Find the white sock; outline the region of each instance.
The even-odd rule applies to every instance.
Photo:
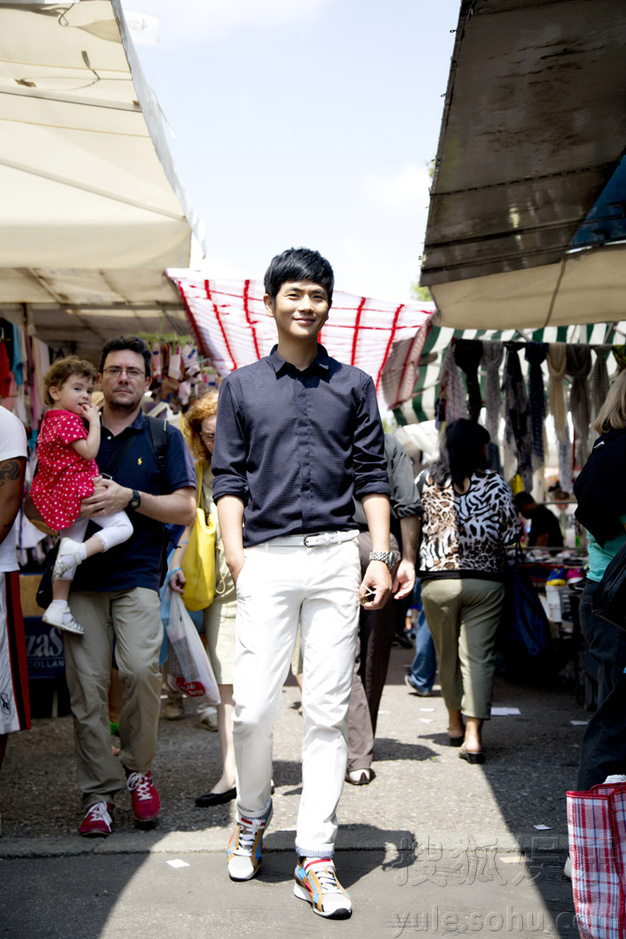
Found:
[[[81,543],[80,547],[77,553],[83,561],[85,560],[87,556],[85,544]]]
[[[52,599],[51,606],[62,607],[64,608],[68,606],[68,605],[67,601],[63,600],[56,600]]]

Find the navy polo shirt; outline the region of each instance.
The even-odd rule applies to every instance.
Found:
[[[149,437],[145,416],[141,411],[133,423],[116,437],[103,425],[97,462],[101,472],[105,473],[117,450],[129,436],[135,439],[112,476],[120,485],[156,495],[169,493],[185,487],[195,488],[196,476],[193,461],[181,432],[167,424],[168,444],[165,466],[162,474]],[[72,589],[102,592],[144,587],[158,591],[160,587],[163,547],[166,537],[164,525],[128,508],[127,513],[133,526],[133,533],[127,541],[105,552],[87,559],[77,569]],[[90,523],[86,537],[98,530],[94,523]]]
[[[321,344],[312,364],[302,372],[282,359],[275,347],[267,358],[229,373],[220,386],[215,444],[212,459],[214,501],[225,495],[235,495],[244,502],[244,545],[251,546],[289,534],[354,528],[353,497],[361,499],[368,494],[390,494],[382,428],[373,381],[364,371],[330,358]]]

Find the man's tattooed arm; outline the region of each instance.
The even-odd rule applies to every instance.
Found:
[[[0,462],[0,544],[5,540],[19,511],[22,502],[26,459],[22,457],[17,457]]]

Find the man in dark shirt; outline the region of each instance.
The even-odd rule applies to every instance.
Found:
[[[158,661],[163,632],[159,611],[159,591],[165,523],[187,524],[193,520],[195,509],[195,473],[190,454],[179,431],[168,425],[165,461],[162,469],[140,404],[150,384],[151,349],[139,338],[131,336],[108,340],[102,351],[98,380],[104,396],[101,443],[97,460],[100,470],[114,478],[102,478],[91,497],[82,501],[82,516],[98,517],[126,509],[133,525],[133,535],[122,545],[84,561],[76,570],[69,601],[73,614],[85,628],[84,635],[64,637],[66,672],[74,721],[79,786],[82,790],[86,813],[78,832],[85,836],[107,836],[111,831],[114,796],[124,785],[119,762],[125,769],[135,817],[140,823],[153,824],[160,811],[160,800],[151,776],[151,765],[155,750],[160,709],[161,676]],[[124,690],[124,704],[120,720],[121,759],[112,756],[108,715],[108,694],[114,637],[116,641],[116,660]]]
[[[234,670],[234,732],[237,767],[237,824],[228,847],[228,870],[232,880],[250,880],[260,869],[263,833],[271,817],[272,731],[300,624],[304,660],[302,790],[296,837],[295,896],[309,901],[321,916],[346,919],[352,912],[351,900],[337,880],[332,859],[337,831],[336,810],[344,782],[347,751],[347,717],[359,614],[359,596],[367,610],[381,607],[389,597],[393,556],[389,550],[389,494],[382,428],[372,379],[360,370],[331,359],[317,340],[331,306],[334,277],[330,264],[315,251],[292,248],[272,260],[265,277],[265,307],[276,322],[279,342],[268,357],[231,373],[221,385],[213,459],[214,489],[226,558],[237,587],[236,648]],[[362,501],[372,541],[371,560],[361,581],[356,525],[353,520],[353,495]]]
[[[401,601],[412,592],[415,582],[415,566],[419,529],[419,518],[422,513],[420,496],[415,483],[412,463],[402,444],[392,434],[385,434],[385,454],[391,491],[390,509],[391,513],[390,548],[396,555],[397,566],[393,572],[395,592],[383,608],[375,611],[361,609],[358,643],[348,719],[348,744],[347,781],[355,785],[368,785],[373,776],[371,767],[379,706],[386,678],[392,645],[400,617],[406,607]],[[355,520],[362,533],[359,538],[361,562],[364,570],[371,546],[363,511],[357,502],[355,509]]]
[[[514,503],[519,513],[525,518],[531,520],[531,528],[528,541],[530,547],[538,546],[563,547],[563,537],[558,519],[545,505],[537,503],[528,492],[520,492],[514,498]]]

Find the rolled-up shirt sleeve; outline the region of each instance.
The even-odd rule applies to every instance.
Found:
[[[394,437],[388,435],[387,440],[389,451],[388,456],[390,468],[389,476],[392,489],[391,502],[392,509],[397,518],[405,518],[424,515],[424,513],[418,489],[415,483],[413,465],[409,456],[402,444]]]
[[[249,494],[246,469],[247,443],[244,430],[242,409],[237,399],[236,389],[225,378],[220,388],[217,413],[215,441],[211,464],[214,477],[213,496],[216,503],[222,496],[229,495],[236,496],[247,506]]]
[[[360,501],[367,494],[380,494],[390,496],[391,492],[388,479],[387,464],[384,449],[384,433],[377,402],[375,388],[371,377],[364,374],[357,405],[353,445],[354,488],[354,497]]]

